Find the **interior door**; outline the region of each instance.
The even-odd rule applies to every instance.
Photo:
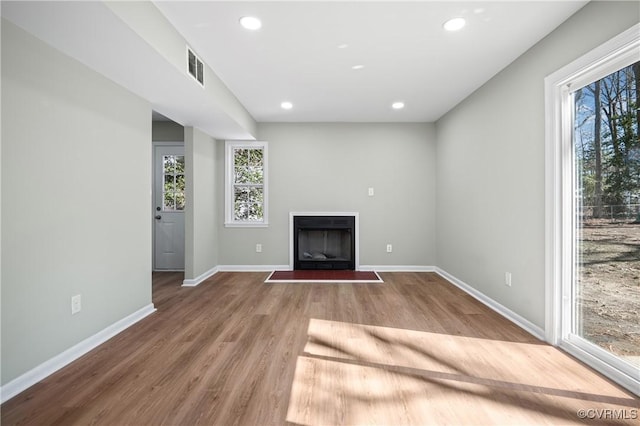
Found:
[[[184,270],[185,258],[185,224],[184,220],[185,192],[184,147],[180,146],[154,145],[154,206],[152,211],[154,223],[154,270]]]

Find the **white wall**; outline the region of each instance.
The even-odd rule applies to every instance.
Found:
[[[223,219],[218,214],[218,206],[224,197],[215,193],[216,181],[219,175],[217,172],[215,140],[198,129],[191,127],[184,127],[185,149],[186,196],[185,219],[185,280],[193,280],[211,270],[218,265],[218,246],[217,224]]]
[[[3,19],[2,26],[2,281],[1,297],[2,347],[2,385],[130,314],[151,303],[151,221],[149,215],[151,200],[151,109],[149,104],[70,58],[49,47]],[[82,294],[82,311],[73,317],[70,312],[70,299],[75,294]]]
[[[287,124],[265,123],[258,126],[259,139],[269,142],[269,228],[225,228],[222,224],[223,210],[220,210],[220,265],[289,265],[289,211],[359,211],[360,225],[360,265],[408,265],[429,266],[435,264],[435,143],[433,124],[337,123],[330,124],[306,123]],[[224,143],[220,142],[217,149],[219,158],[217,192],[223,195]],[[386,243],[393,243],[394,253],[386,253]],[[263,253],[255,253],[256,242],[263,245]],[[369,187],[374,187],[375,197],[369,197],[367,191]]]
[[[523,55],[437,122],[437,262],[438,266],[540,327],[544,328],[544,213],[544,130],[544,77],[638,22],[640,15],[639,2],[591,2],[552,33]],[[512,273],[512,287],[504,286],[504,275],[507,271]]]

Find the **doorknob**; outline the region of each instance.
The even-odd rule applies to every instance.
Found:
[[[155,219],[160,220],[161,219],[161,215],[157,215],[156,214]]]

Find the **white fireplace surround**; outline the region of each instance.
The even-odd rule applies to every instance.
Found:
[[[294,270],[294,229],[293,225],[295,216],[345,216],[354,217],[355,221],[355,270],[360,271],[359,252],[359,240],[360,236],[359,229],[359,212],[289,212],[289,270]]]

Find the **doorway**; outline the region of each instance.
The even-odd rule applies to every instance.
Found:
[[[153,206],[152,210],[153,224],[153,266],[155,271],[171,271],[184,270],[185,262],[185,227],[184,210],[186,201],[185,196],[185,167],[184,144],[153,143]]]

